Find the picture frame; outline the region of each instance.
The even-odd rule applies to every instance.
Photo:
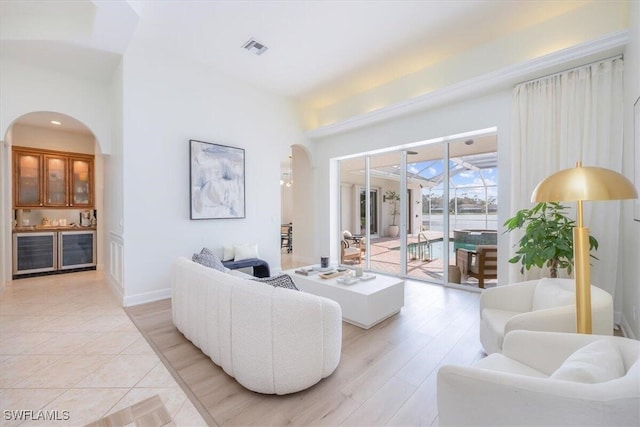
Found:
[[[191,220],[214,219],[230,219],[245,218],[246,213],[245,186],[245,149],[196,140],[190,140],[190,216]]]
[[[640,144],[640,98],[639,96],[634,105],[634,184],[637,190],[640,189],[640,148],[638,147]],[[634,220],[640,222],[640,199],[634,199]]]

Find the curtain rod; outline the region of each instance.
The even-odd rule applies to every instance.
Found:
[[[560,71],[546,76],[540,77],[519,83],[514,86],[515,87],[520,85],[532,83],[538,81],[573,71],[596,64],[606,61],[617,59],[623,59],[625,55],[621,54],[613,56],[596,61],[586,64],[581,65]]]

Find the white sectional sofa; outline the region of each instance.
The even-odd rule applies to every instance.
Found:
[[[196,263],[186,258],[179,258],[174,262],[172,274],[172,307],[174,324],[191,342],[199,348],[227,373],[248,389],[264,394],[289,394],[308,388],[329,375],[337,368],[340,359],[342,334],[341,307],[334,301],[295,290],[280,288],[248,279],[239,272],[222,272]]]

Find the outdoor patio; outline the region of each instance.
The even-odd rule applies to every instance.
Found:
[[[438,231],[424,231],[420,237],[414,236],[407,236],[407,274],[410,278],[440,283],[443,279],[443,262],[442,253],[443,233]],[[366,265],[366,258],[370,258],[370,271],[396,275],[400,274],[400,237],[380,237],[372,239],[369,253],[364,253],[362,265]],[[472,277],[461,279],[461,284],[478,288],[478,280]],[[496,287],[497,279],[485,280],[485,288]],[[450,253],[449,265],[455,266],[456,260],[454,254]],[[453,231],[450,235],[450,244],[453,248]]]

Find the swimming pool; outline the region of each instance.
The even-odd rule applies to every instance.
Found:
[[[430,260],[443,258],[443,249],[444,243],[441,239],[440,241],[420,242],[409,243],[407,246],[408,259]],[[449,260],[454,259],[455,255],[454,242],[450,240],[449,245]]]

